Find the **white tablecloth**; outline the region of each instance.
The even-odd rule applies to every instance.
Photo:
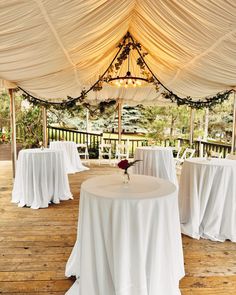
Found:
[[[19,207],[28,206],[35,209],[48,207],[49,202],[60,203],[60,200],[65,200],[72,199],[72,195],[69,186],[68,177],[65,170],[63,152],[61,151],[55,151],[48,149],[41,150],[39,149],[29,149],[25,150],[21,150],[18,157],[16,173],[12,195],[12,202],[17,203]]]
[[[153,176],[158,177],[169,180],[177,186],[178,186],[177,176],[176,175],[175,164],[173,156],[172,148],[164,147],[138,147],[135,152],[135,160],[143,160],[140,162],[136,163],[132,170],[136,174],[141,174]]]
[[[182,232],[185,234],[198,239],[201,237],[210,239],[216,241],[223,241],[227,239],[236,242],[236,164],[235,160],[217,159],[206,160],[206,159],[195,158],[190,160],[186,160],[183,165],[180,182],[179,195],[179,202],[181,222]]]
[[[83,183],[81,189],[80,210],[77,240],[66,266],[66,276],[74,275],[79,278],[66,294],[71,295],[158,295],[175,295],[180,294],[179,287],[179,281],[184,275],[184,269],[181,236],[179,219],[177,189],[174,185],[168,181],[148,176],[132,175],[129,185],[123,185],[121,175],[110,175],[91,178]]]
[[[64,155],[65,163],[66,170],[68,174],[73,173],[89,170],[89,168],[84,166],[81,161],[80,157],[78,153],[77,147],[75,142],[67,141],[54,141],[50,142],[50,149],[59,150],[60,150],[64,151]]]

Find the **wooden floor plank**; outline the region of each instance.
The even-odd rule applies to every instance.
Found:
[[[18,208],[16,204],[11,203],[12,182],[11,177],[11,162],[0,162],[0,294],[9,295],[63,295],[74,282],[74,278],[66,278],[64,274],[66,262],[70,254],[76,239],[77,229],[80,185],[86,179],[97,175],[115,173],[119,173],[115,167],[91,165],[90,171],[69,175],[71,190],[75,200],[66,201],[56,205],[51,205],[45,209],[33,210],[29,208]],[[181,291],[182,295],[236,295],[236,244],[229,241],[222,243],[205,240],[195,240],[183,235],[183,244],[186,276],[180,282]]]
[[[71,284],[71,280],[57,280],[49,281],[46,280],[42,281],[33,281],[33,284],[31,281],[15,282],[0,282],[0,289],[3,294],[6,292],[18,292],[19,295],[22,292],[38,292],[39,290],[45,292],[51,292],[66,291],[70,288]]]
[[[9,295],[18,295],[16,294],[25,295],[65,295],[65,294],[64,290],[63,292],[52,292],[46,291],[48,292],[35,292],[31,293],[33,292],[28,293],[27,291],[27,293],[23,292],[20,293],[16,292],[12,293],[14,292],[7,293],[9,292],[3,294],[6,295],[4,294]]]

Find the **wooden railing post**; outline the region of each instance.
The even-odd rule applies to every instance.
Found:
[[[199,145],[200,143],[199,154],[200,157],[204,157],[204,152],[203,148],[204,148],[203,144],[200,140]]]

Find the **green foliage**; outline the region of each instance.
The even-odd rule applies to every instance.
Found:
[[[98,159],[99,154],[98,149],[99,148],[89,148],[88,150],[89,154],[89,158],[92,159]]]
[[[10,98],[7,92],[4,92],[0,93],[0,138],[2,139],[4,135],[5,139],[6,140],[1,140],[0,142],[8,142],[10,139],[10,133],[11,129],[10,122]],[[21,110],[21,98],[17,96],[15,98],[15,106],[16,122]],[[4,133],[3,131],[4,129]]]
[[[184,132],[188,129],[189,113],[189,109],[185,106],[180,107],[176,107],[176,105],[172,106],[163,106],[143,107],[141,110],[141,120],[140,125],[148,130],[148,137],[155,141],[160,142],[168,138],[168,139],[173,140],[178,137],[180,133]]]
[[[209,128],[208,126],[209,137],[219,139],[219,140],[224,142],[228,141],[229,142],[231,141],[232,133],[233,113],[233,98],[231,98],[231,99],[227,101],[220,105],[215,106],[209,113]]]
[[[42,129],[42,109],[37,106],[35,106],[23,111],[18,115],[17,122],[18,132],[22,134],[21,135],[23,140],[23,147],[26,148],[32,148],[39,147],[39,142],[43,140]]]
[[[86,110],[84,107],[80,106],[75,106],[74,108],[64,109],[55,109],[54,107],[50,107],[48,110],[48,123],[49,125],[55,123],[59,125],[61,127],[68,127],[69,121],[74,118],[79,118],[83,120],[85,120],[86,116]],[[71,126],[74,127],[76,126]]]
[[[0,97],[1,101],[0,114],[0,128],[2,131],[3,127],[9,130],[10,126],[10,106],[9,97],[7,93],[5,92],[3,92]]]
[[[15,94],[15,103],[16,125],[16,131],[17,141],[22,143],[24,148],[38,147],[39,141],[42,141],[42,115],[41,108],[37,106],[29,106],[29,108],[22,108],[22,103],[23,99],[22,96]],[[3,92],[0,96],[0,101],[1,105],[0,110],[0,130],[4,129],[5,131],[7,141],[10,139],[10,98],[7,92]]]

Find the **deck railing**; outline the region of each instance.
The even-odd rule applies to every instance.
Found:
[[[56,140],[64,140],[73,141],[77,143],[87,143],[90,155],[93,159],[98,157],[98,147],[101,142],[110,143],[112,147],[112,151],[113,155],[114,155],[118,142],[118,138],[112,138],[104,137],[102,133],[99,134],[95,133],[89,133],[72,129],[61,128],[49,126],[48,129],[48,142]],[[231,150],[231,145],[195,140],[192,146],[196,151],[195,156],[203,157],[207,153],[209,154],[210,151],[222,152],[224,158]],[[134,157],[135,149],[141,146],[148,146],[148,139],[135,139],[129,138],[129,153],[131,158]],[[158,144],[164,146],[186,146],[190,147],[189,140],[180,138],[177,140],[171,140],[167,139]],[[127,139],[122,139],[121,142],[125,143]]]
[[[148,145],[148,141],[145,139],[129,139],[129,157],[132,158],[134,157],[135,149],[138,147],[142,146],[146,146]],[[119,141],[117,140],[119,139],[107,138],[103,137],[103,140],[105,144],[111,144],[112,149],[112,153],[114,154],[116,150],[116,147]],[[125,144],[127,141],[127,139],[122,139],[121,142],[121,144]]]
[[[98,147],[101,142],[107,143],[111,144],[112,148],[112,152],[114,156],[116,148],[116,147],[118,143],[118,139],[109,138],[103,137],[103,134],[91,133],[75,130],[63,128],[49,126],[48,129],[48,144],[52,141],[60,140],[73,141],[77,143],[87,143],[89,152],[91,157],[96,158],[98,157]],[[134,153],[136,148],[140,146],[144,146],[148,144],[148,141],[144,139],[129,139],[129,151],[130,157],[134,157]],[[124,139],[122,139],[122,143],[124,143],[127,141]]]
[[[80,143],[87,143],[89,147],[89,148],[96,149],[101,140],[102,136],[102,134],[93,133],[89,133],[72,129],[61,128],[57,127],[53,127],[49,126],[48,129],[48,144],[51,141],[63,140],[68,141],[73,141],[79,144]]]
[[[202,157],[204,157],[206,153],[209,155],[211,150],[212,151],[222,153],[224,158],[231,152],[231,146],[230,144],[226,144],[210,142],[198,140],[194,141],[192,146],[196,151],[195,156]],[[189,141],[190,140],[178,138],[179,144],[179,146],[190,146]]]

